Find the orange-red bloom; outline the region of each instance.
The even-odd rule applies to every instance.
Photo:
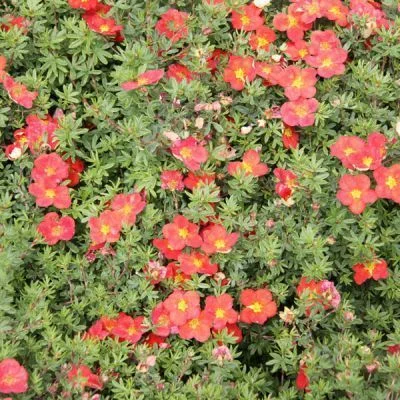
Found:
[[[293,101],[297,100],[301,98],[311,98],[316,94],[316,90],[315,85],[317,81],[316,70],[312,68],[300,68],[294,65],[292,65],[283,70],[279,78],[279,83],[285,90],[285,95],[289,100]]]
[[[181,271],[185,274],[190,275],[198,273],[204,274],[211,275],[215,274],[218,270],[218,265],[211,263],[208,256],[199,252],[193,252],[189,253],[182,253],[178,258],[179,264],[180,262],[180,267]]]
[[[186,167],[191,171],[195,171],[199,169],[201,164],[207,161],[208,156],[208,152],[206,148],[201,144],[193,137],[189,137],[182,140],[178,140],[174,142],[170,148],[173,155],[178,159],[183,162]]]
[[[282,141],[283,145],[286,149],[297,148],[299,143],[299,134],[294,128],[284,124],[284,128],[282,134]]]
[[[324,78],[330,78],[335,75],[339,75],[343,74],[345,70],[345,66],[344,64],[347,58],[347,51],[341,48],[340,48],[329,51],[324,51],[315,56],[308,56],[306,60],[309,65],[317,69],[318,75]]]
[[[236,243],[239,237],[239,233],[228,233],[223,225],[213,224],[202,230],[203,245],[202,243],[201,249],[207,254],[222,253],[229,253],[232,249],[232,248]]]
[[[167,72],[166,75],[168,79],[173,79],[180,83],[180,82],[184,81],[189,82],[193,80],[194,76],[193,72],[183,65],[176,63],[168,66]]]
[[[215,181],[215,173],[201,172],[196,173],[196,174],[190,171],[187,176],[183,181],[186,188],[193,191],[195,189],[201,187],[201,186],[210,184],[210,183]]]
[[[200,313],[200,297],[197,292],[193,291],[189,291],[175,290],[164,302],[164,307],[169,313],[170,320],[172,325],[180,326],[184,324],[189,320],[197,317]]]
[[[263,324],[270,318],[276,315],[277,311],[277,306],[274,300],[273,300],[271,292],[267,289],[262,289],[254,290],[250,289],[246,289],[241,292],[240,298],[240,302],[244,307],[240,314],[240,321],[246,323],[252,323]]]
[[[189,17],[189,13],[179,11],[171,8],[161,16],[155,27],[156,31],[161,35],[165,36],[173,42],[176,42],[183,38],[187,37],[188,33],[187,20]]]
[[[292,171],[279,168],[275,168],[274,173],[275,177],[277,177],[279,181],[275,184],[275,191],[280,197],[286,201],[292,196],[294,188],[297,186],[297,176]]]
[[[28,389],[28,374],[25,368],[18,363],[15,359],[3,359],[0,363],[0,393],[8,394],[11,393],[25,393]]]
[[[118,317],[116,321],[115,325],[112,329],[111,333],[116,337],[117,337],[121,340],[128,341],[133,344],[137,343],[141,338],[146,329],[144,323],[144,316],[133,318],[121,312]]]
[[[304,365],[302,366],[300,366],[296,380],[296,385],[297,389],[302,390],[307,390],[308,387],[310,382],[309,381],[306,370],[306,366]]]
[[[224,328],[227,324],[233,324],[237,322],[238,318],[238,314],[233,308],[233,300],[230,295],[225,293],[219,296],[207,296],[205,303],[205,311],[212,316],[212,322],[213,326],[216,330],[220,330]]]
[[[314,113],[318,110],[319,102],[314,98],[307,99],[303,98],[300,98],[296,100],[284,103],[281,107],[281,113],[284,123],[290,126],[298,126],[302,127],[314,125],[315,117]]]
[[[95,32],[107,36],[113,36],[117,37],[120,35],[123,28],[121,25],[116,25],[116,21],[112,18],[108,18],[106,17],[110,10],[111,10],[111,6],[106,5],[99,3],[95,10],[86,11],[82,17],[86,22],[89,28],[90,29]]]
[[[253,4],[248,4],[250,5],[245,5],[235,11],[232,11],[232,16],[231,20],[233,28],[238,30],[251,31],[255,30],[259,28],[263,25],[264,21],[264,17],[260,15],[262,10]]]
[[[255,32],[251,34],[249,41],[250,47],[254,50],[261,50],[269,51],[270,46],[276,39],[276,35],[274,31],[266,26],[262,25],[262,26],[258,28]]]
[[[365,146],[365,142],[360,138],[356,136],[340,136],[336,142],[330,146],[330,151],[331,155],[337,157],[342,163],[344,167],[349,169],[353,169],[353,155],[359,154],[363,151]]]
[[[3,75],[3,85],[9,96],[14,102],[28,109],[32,108],[33,102],[38,96],[38,92],[29,92],[25,85],[22,84],[15,81],[12,77],[8,75]]]
[[[143,73],[139,75],[135,81],[128,81],[121,84],[122,89],[126,90],[127,91],[136,89],[140,87],[154,84],[161,80],[164,75],[164,70],[160,69],[156,69],[158,70],[150,70]]]
[[[68,172],[69,168],[67,163],[56,153],[52,153],[48,154],[43,154],[36,158],[34,162],[34,168],[32,169],[31,176],[36,181],[43,179],[47,179],[48,182],[56,183],[60,183],[68,177]]]
[[[272,64],[268,62],[256,62],[255,67],[256,74],[266,80],[265,83],[268,85],[274,85],[278,84],[280,76],[281,76],[282,72],[282,67],[278,64]]]
[[[344,205],[349,206],[350,211],[355,214],[359,214],[363,212],[367,204],[373,204],[377,199],[377,195],[374,190],[370,189],[370,180],[368,176],[363,174],[357,175],[355,176],[346,174],[341,177],[339,184],[340,189],[337,194],[337,199]]]
[[[386,279],[389,275],[386,261],[382,259],[376,259],[367,262],[355,264],[352,268],[354,272],[354,281],[359,285],[363,284],[367,280],[372,278],[376,281],[380,279]]]
[[[255,150],[252,149],[245,152],[243,156],[243,162],[230,162],[228,165],[228,173],[233,176],[237,175],[241,172],[248,176],[260,177],[268,173],[269,169],[267,165],[260,162],[260,157],[259,153]]]
[[[59,240],[70,240],[74,236],[75,230],[75,222],[73,218],[66,216],[60,218],[57,213],[51,212],[46,214],[42,222],[38,225],[37,230],[44,238],[47,244],[52,245],[56,244]]]
[[[99,217],[93,217],[89,218],[90,237],[93,243],[97,244],[107,242],[111,243],[119,240],[121,227],[120,215],[115,211],[105,210],[107,211],[102,212]]]
[[[288,38],[294,42],[303,39],[304,31],[311,29],[311,24],[304,23],[301,19],[302,17],[302,12],[298,11],[296,4],[291,4],[288,8],[288,13],[279,13],[274,16],[273,23],[275,29],[282,32],[286,32]]]
[[[330,20],[335,22],[340,26],[345,27],[349,25],[348,19],[349,9],[341,0],[321,0],[320,4],[323,16]]]
[[[100,4],[98,0],[68,0],[69,5],[71,8],[78,9],[82,9],[88,11],[96,10],[99,6]]]
[[[163,303],[159,303],[153,310],[151,316],[151,320],[154,326],[153,330],[155,334],[159,336],[166,337],[170,334],[172,326],[168,310],[164,307]]]
[[[145,208],[146,204],[142,197],[139,193],[133,193],[131,194],[119,194],[114,197],[111,203],[111,209],[116,212],[116,216],[120,221],[120,223],[125,224],[131,226],[135,224],[137,215]]]
[[[287,45],[286,49],[284,51],[285,54],[289,56],[292,61],[296,61],[305,59],[309,54],[309,52],[308,43],[303,40],[299,40],[295,42],[288,42]]]
[[[163,189],[167,189],[173,191],[183,191],[184,187],[183,177],[182,173],[178,170],[164,170],[161,174],[161,188]]]
[[[92,326],[84,333],[83,338],[85,340],[94,340],[94,341],[98,340],[102,340],[109,336],[110,332],[110,331],[105,328],[102,320],[100,319],[92,324]]]
[[[376,193],[379,198],[391,199],[397,203],[400,203],[400,164],[395,164],[388,168],[384,167],[383,166],[375,170],[373,174],[376,181],[377,185],[375,189]]]
[[[245,86],[246,82],[250,82],[255,79],[256,75],[254,60],[252,57],[243,57],[231,55],[227,66],[224,71],[224,76],[223,74],[224,81],[230,83],[232,88],[236,90],[242,90]]]
[[[173,222],[165,225],[162,230],[164,237],[167,239],[174,250],[182,250],[186,246],[188,246],[196,248],[201,246],[202,240],[199,234],[199,227],[196,225],[190,222],[183,216],[179,215],[174,217]]]
[[[71,199],[69,193],[69,189],[65,186],[59,185],[53,181],[49,181],[46,179],[42,179],[38,181],[30,184],[28,189],[30,194],[36,197],[36,205],[40,207],[48,207],[53,205],[57,208],[61,209],[68,208],[71,204]]]
[[[69,169],[68,170],[68,175],[67,180],[69,181],[68,186],[69,187],[74,187],[79,184],[80,178],[80,176],[84,169],[85,165],[83,161],[79,159],[75,159],[75,161],[74,162],[70,156],[69,158],[64,161],[68,164]]]
[[[68,379],[74,388],[78,388],[83,389],[87,387],[100,390],[104,387],[98,375],[92,373],[89,367],[85,365],[77,365],[73,364],[68,374]]]
[[[4,56],[0,55],[0,83],[2,83],[4,78],[7,74],[5,71],[5,69],[7,62],[6,58]]]
[[[208,340],[211,334],[210,330],[212,323],[212,318],[206,311],[202,311],[195,317],[190,319],[184,324],[179,327],[179,336],[183,339],[189,340],[193,338],[200,342],[204,342]]]
[[[30,151],[34,154],[42,151],[42,148],[49,148],[53,150],[57,147],[58,143],[58,139],[55,133],[59,127],[58,118],[47,115],[45,119],[41,119],[36,115],[30,114],[26,119],[27,125],[25,129],[25,133]]]
[[[181,254],[181,250],[175,250],[168,240],[166,239],[156,238],[153,240],[153,244],[167,259],[177,260],[180,254]]]

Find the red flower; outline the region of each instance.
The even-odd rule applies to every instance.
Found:
[[[164,307],[169,313],[170,320],[173,325],[180,326],[184,324],[189,320],[197,317],[200,313],[200,298],[196,291],[189,291],[175,290],[164,302]]]
[[[167,270],[166,277],[168,279],[172,279],[174,283],[175,284],[179,286],[184,282],[188,280],[190,280],[190,276],[186,274],[185,274],[181,271],[179,266],[175,263],[174,262],[170,262],[167,266]]]
[[[226,51],[219,49],[215,49],[212,54],[207,60],[207,66],[213,74],[217,69],[220,63],[222,58],[227,58],[228,54]]]
[[[68,172],[69,168],[67,163],[56,153],[52,153],[48,154],[43,154],[36,158],[34,162],[34,167],[31,173],[32,178],[37,181],[40,180],[45,179],[49,182],[54,183],[60,183],[68,177]]]
[[[65,161],[68,165],[69,169],[68,170],[68,175],[67,180],[69,181],[68,186],[69,187],[74,187],[79,184],[80,178],[80,176],[84,169],[84,163],[82,160],[78,159],[77,158],[74,162],[71,157],[65,160]]]
[[[232,16],[231,20],[233,28],[238,30],[251,31],[255,30],[261,27],[264,22],[264,18],[260,15],[262,10],[253,4],[248,4],[250,5],[245,5],[241,7],[236,11],[232,11]]]
[[[330,30],[320,31],[316,30],[311,32],[310,38],[309,51],[311,55],[317,55],[321,53],[328,52],[341,48],[341,44],[339,40],[334,31]]]
[[[84,13],[82,17],[86,22],[89,28],[90,29],[95,32],[107,36],[116,36],[120,34],[123,28],[121,25],[116,25],[116,21],[112,18],[106,18],[106,16],[111,9],[109,5],[100,4],[95,10],[87,11]]]
[[[162,337],[166,337],[170,335],[172,325],[170,320],[169,311],[164,307],[163,303],[159,303],[153,310],[151,316],[152,323],[155,325],[153,329],[155,334]]]
[[[247,176],[261,177],[269,172],[269,167],[265,164],[260,162],[260,157],[259,153],[255,150],[252,149],[245,152],[243,156],[243,162],[230,162],[228,165],[228,173],[233,176],[243,173]]]
[[[366,175],[362,174],[355,176],[346,174],[341,177],[339,184],[340,189],[337,194],[337,199],[344,205],[349,206],[350,211],[355,214],[359,214],[363,212],[368,203],[373,203],[378,199],[375,191],[370,189],[370,178]]]
[[[308,43],[303,40],[299,40],[295,42],[291,42],[287,43],[287,47],[284,51],[285,54],[289,56],[292,61],[296,61],[305,59],[309,54]]]
[[[2,83],[4,78],[8,74],[5,71],[5,69],[7,62],[6,58],[4,56],[0,55],[0,83]]]
[[[203,244],[202,244],[201,248],[206,254],[223,253],[229,253],[232,249],[232,248],[236,243],[239,237],[239,233],[230,233],[230,234],[226,231],[225,227],[221,225],[213,224],[202,231]]]
[[[297,100],[301,98],[309,98],[313,97],[316,93],[315,85],[317,81],[316,74],[316,70],[312,68],[300,68],[294,65],[292,65],[283,70],[281,75],[279,78],[279,84],[285,88],[285,95],[289,100],[293,101]]]
[[[23,149],[19,143],[14,143],[7,146],[6,146],[5,150],[5,154],[8,159],[12,161],[14,161],[22,156],[23,152]]]
[[[299,98],[298,100],[286,102],[281,107],[281,113],[284,123],[290,126],[299,126],[304,127],[314,125],[315,117],[314,113],[318,110],[319,105],[318,101],[314,98],[309,99]]]
[[[256,72],[254,64],[254,59],[251,57],[243,57],[231,55],[229,59],[227,67],[225,68],[223,77],[224,81],[230,83],[232,88],[236,90],[242,90],[245,86],[246,82],[250,82],[256,78]]]
[[[45,119],[41,119],[36,115],[29,115],[26,119],[27,125],[25,129],[26,135],[27,140],[30,151],[34,154],[38,152],[42,151],[42,147],[50,148],[52,151],[56,148],[58,144],[58,140],[55,133],[59,126],[57,118],[53,118],[48,114]]]
[[[95,244],[107,242],[111,243],[119,240],[121,227],[120,214],[114,211],[107,210],[102,212],[99,217],[93,217],[89,218],[90,238]]]
[[[362,153],[365,147],[365,142],[360,138],[356,136],[340,136],[336,142],[330,146],[330,154],[340,160],[345,168],[352,169],[354,168],[353,163],[354,156]]]
[[[96,10],[99,6],[100,4],[98,0],[68,0],[69,5],[71,8],[78,9],[83,9],[87,11],[89,11]]]
[[[183,191],[184,189],[183,175],[182,174],[179,170],[163,170],[161,176],[161,188],[163,189],[167,189],[173,191]]]
[[[277,306],[274,300],[273,300],[271,292],[267,289],[262,289],[254,290],[250,289],[246,289],[241,292],[240,299],[241,304],[245,306],[242,310],[240,314],[240,321],[246,323],[252,323],[263,324],[270,318],[276,315],[277,311]]]
[[[7,32],[14,27],[16,27],[22,31],[22,33],[26,34],[28,33],[28,29],[30,25],[30,21],[25,18],[21,16],[17,16],[11,15],[7,14],[9,15],[4,15],[3,18],[6,22],[0,25],[0,29],[1,29]]]
[[[267,84],[270,85],[274,85],[278,84],[278,81],[281,75],[283,70],[281,66],[278,64],[273,64],[266,62],[256,62],[255,66],[256,74],[261,77],[265,79]]]
[[[5,75],[3,78],[3,85],[9,96],[14,102],[28,109],[32,108],[33,102],[38,96],[38,92],[31,92],[27,90],[26,86],[22,84],[17,82],[9,75]]]
[[[216,330],[220,330],[228,324],[233,324],[237,322],[238,318],[238,314],[233,308],[233,300],[230,295],[225,293],[219,296],[207,296],[205,303],[205,312],[209,313],[212,317],[212,322],[213,326]]]
[[[200,169],[200,164],[207,161],[208,155],[208,151],[193,137],[189,137],[182,140],[178,140],[174,142],[170,148],[173,155],[178,159],[183,162],[186,167],[190,170],[195,171]]]
[[[151,348],[153,348],[155,344],[158,348],[163,349],[171,347],[165,340],[165,337],[162,337],[157,335],[153,333],[149,333],[145,340],[144,340],[143,344],[145,344]]]
[[[212,318],[209,314],[202,310],[197,316],[188,320],[183,325],[179,326],[179,335],[182,339],[189,340],[193,338],[200,342],[204,342],[208,340],[211,334],[210,330],[212,323]]]
[[[306,371],[306,366],[300,366],[298,374],[296,380],[296,386],[298,390],[306,390],[306,392],[309,385],[309,380]]]
[[[345,6],[341,0],[321,0],[321,8],[323,16],[330,20],[335,22],[340,26],[345,27],[349,25],[348,19],[349,9]]]
[[[66,216],[60,218],[57,213],[51,212],[46,214],[42,222],[38,225],[37,230],[44,238],[47,244],[52,245],[56,244],[58,241],[63,240],[67,241],[71,239],[74,235],[75,231],[75,222],[73,218]]]
[[[180,254],[181,254],[181,250],[175,250],[168,240],[166,239],[157,238],[153,240],[153,244],[166,258],[170,259],[177,260]]]
[[[288,9],[288,14],[280,13],[275,15],[273,21],[274,28],[282,32],[286,32],[289,39],[295,42],[303,39],[304,31],[311,29],[311,24],[307,24],[301,21],[302,13],[297,10],[297,4],[291,4]]]
[[[167,71],[166,75],[168,79],[174,79],[179,83],[185,80],[187,83],[193,80],[194,78],[193,72],[183,65],[176,63],[177,64],[173,64],[169,65]]]
[[[322,17],[322,11],[320,5],[320,0],[296,0],[294,2],[297,7],[298,10],[301,10],[301,14],[300,18],[302,22],[308,24],[312,23],[317,19]]]
[[[397,203],[400,203],[400,164],[395,164],[388,168],[382,167],[375,170],[373,174],[375,179],[377,183],[375,190],[378,197],[381,198],[391,199]]]
[[[284,124],[284,128],[282,134],[282,139],[283,145],[286,149],[297,148],[299,143],[299,134],[294,128]]]
[[[185,253],[181,254],[178,259],[180,266],[181,271],[185,274],[190,275],[198,273],[204,274],[211,275],[215,274],[218,270],[218,264],[211,264],[208,256],[204,254],[197,252],[193,252],[189,254]]]
[[[173,222],[165,225],[162,230],[164,237],[167,239],[174,250],[182,250],[186,246],[188,246],[196,248],[201,246],[202,240],[199,234],[199,228],[196,224],[190,223],[184,216],[178,215],[174,217]]]
[[[22,393],[28,391],[28,374],[25,368],[18,363],[15,359],[3,359],[0,363],[0,393],[8,394],[11,393]]]
[[[309,65],[317,69],[318,75],[324,78],[330,78],[335,75],[340,75],[344,73],[345,69],[344,63],[347,58],[347,51],[343,49],[340,48],[329,51],[324,51],[315,56],[308,56],[306,60]]]
[[[104,387],[100,379],[96,374],[92,373],[89,367],[85,365],[77,365],[73,364],[70,371],[68,373],[68,381],[72,384],[74,388],[78,388],[83,389],[87,387],[94,389],[98,389],[100,390]]]
[[[158,33],[165,36],[173,42],[176,42],[183,38],[188,37],[188,29],[186,24],[189,17],[189,14],[185,12],[181,12],[175,9],[170,9],[162,15],[160,19],[156,24],[155,28]]]
[[[130,226],[134,225],[136,221],[136,216],[145,208],[146,204],[142,197],[139,193],[134,193],[130,194],[119,194],[114,197],[111,203],[111,209],[116,212],[116,214],[121,223]]]
[[[360,263],[355,264],[352,268],[354,272],[354,281],[359,285],[363,284],[367,280],[371,278],[376,281],[380,279],[385,279],[389,276],[388,272],[386,260],[380,259],[376,259],[368,262]]]
[[[102,340],[106,338],[108,336],[110,332],[104,327],[102,320],[97,320],[87,331],[83,336],[83,339],[88,340]]]
[[[395,355],[400,354],[400,344],[396,344],[394,345],[388,346],[387,350],[390,354]],[[400,9],[400,4],[399,7]]]
[[[125,91],[132,90],[133,90],[143,86],[150,85],[154,84],[161,80],[164,75],[164,70],[160,69],[156,69],[158,70],[150,70],[145,72],[141,74],[137,77],[136,81],[128,81],[121,84],[122,89],[127,90]]]
[[[276,39],[276,35],[274,31],[266,26],[263,25],[257,29],[256,32],[251,34],[249,41],[250,47],[254,50],[258,50],[263,49],[261,50],[269,51],[270,46]]]
[[[210,183],[215,181],[215,173],[201,172],[199,172],[195,174],[194,173],[190,171],[187,176],[184,180],[183,182],[186,188],[193,191],[193,190],[202,186],[210,184]]]
[[[124,313],[120,313],[116,321],[116,323],[111,332],[114,336],[119,338],[121,340],[127,341],[133,344],[137,343],[141,338],[143,334],[146,329],[145,325],[143,324],[144,318],[143,316],[133,318],[129,316]]]
[[[71,204],[71,199],[69,193],[69,189],[65,186],[61,186],[54,182],[50,181],[46,179],[42,179],[34,183],[30,184],[28,189],[30,194],[36,197],[36,205],[40,207],[48,207],[53,205],[57,208],[61,209],[68,208]]]
[[[291,197],[293,193],[293,189],[297,186],[297,177],[292,171],[279,168],[274,168],[274,175],[278,178],[279,182],[275,186],[275,191],[280,197],[286,201]]]

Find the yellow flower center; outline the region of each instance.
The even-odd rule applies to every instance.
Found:
[[[391,189],[392,189],[397,186],[397,182],[395,178],[393,176],[389,176],[386,180],[386,182],[385,182],[387,186]]]
[[[51,231],[53,236],[59,236],[62,232],[62,228],[59,226],[57,226],[51,229],[53,230]]]
[[[178,233],[179,237],[183,238],[184,239],[188,237],[189,233],[187,229],[186,228],[182,228],[178,230]]]
[[[241,20],[242,25],[248,25],[250,23],[250,19],[247,15],[243,15],[240,20]]]
[[[364,157],[362,160],[364,165],[368,167],[370,167],[373,161],[373,158],[371,157]]]
[[[350,156],[349,155],[354,153],[356,151],[353,148],[349,147],[348,147],[344,149],[344,152],[346,156]]]
[[[105,224],[103,224],[102,223],[101,228],[100,230],[103,235],[106,235],[110,233],[110,226]]]
[[[299,52],[300,57],[303,58],[308,54],[308,50],[306,49],[300,49]]]
[[[299,77],[296,77],[292,83],[292,86],[299,89],[300,88],[304,87],[304,81],[302,77],[301,76],[297,76]]]
[[[56,170],[55,172],[55,168],[48,166],[50,167],[46,167],[45,170],[44,170],[47,176],[51,176],[55,174]]]
[[[225,316],[225,310],[221,309],[222,308],[217,308],[215,314],[217,319],[218,318],[224,318]]]
[[[189,325],[191,329],[195,329],[199,327],[200,326],[200,322],[198,318],[194,318],[196,319],[192,319],[189,323]]]
[[[353,199],[357,200],[361,198],[362,193],[361,191],[357,189],[353,189],[350,193]]]
[[[258,37],[257,40],[257,45],[258,47],[262,47],[265,46],[269,44],[269,41],[266,39],[262,37]]]
[[[109,27],[109,26],[104,24],[100,26],[100,32],[108,32],[110,28]]]
[[[189,148],[185,147],[181,149],[180,153],[181,155],[184,159],[189,158],[192,156],[192,150]]]
[[[327,68],[333,65],[333,62],[331,58],[329,57],[325,57],[322,62],[321,66],[325,68]]]
[[[261,303],[257,302],[256,302],[249,306],[249,308],[253,310],[252,311],[256,313],[260,313],[262,311],[263,307]]]
[[[135,326],[130,326],[127,331],[129,335],[132,335],[137,333],[137,328],[136,330]]]
[[[296,18],[290,15],[288,17],[288,24],[289,26],[287,27],[291,28],[296,27],[298,24],[298,22]]]
[[[55,190],[51,189],[47,189],[46,191],[45,189],[45,197],[51,198],[51,199],[55,197],[56,195],[56,194]]]
[[[217,239],[219,240],[216,240],[214,244],[217,249],[225,248],[226,244],[225,240],[221,239]]]
[[[197,258],[195,258],[193,262],[193,263],[196,267],[197,268],[201,268],[203,264],[203,261],[201,259]]]
[[[143,78],[138,78],[137,82],[139,86],[145,85],[149,83],[148,79],[141,77]]]
[[[299,106],[295,107],[295,114],[300,117],[305,117],[308,113],[308,109],[304,106]]]
[[[245,79],[245,74],[243,69],[241,68],[239,68],[234,71],[236,79],[238,79],[244,81]]]
[[[178,304],[178,310],[182,312],[185,312],[187,310],[188,306],[187,302],[183,299],[181,299]]]
[[[249,164],[245,162],[242,162],[242,167],[246,172],[251,173],[253,171],[253,167]]]

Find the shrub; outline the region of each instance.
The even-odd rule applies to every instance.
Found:
[[[285,2],[231,0],[177,1],[80,0],[11,0],[0,5],[0,126],[2,134],[0,240],[1,260],[0,393],[23,399],[55,398],[162,399],[397,399],[400,392],[400,291],[399,242],[400,132],[400,21],[394,0],[382,4],[367,0],[300,0]]]

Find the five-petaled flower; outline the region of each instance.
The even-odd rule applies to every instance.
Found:
[[[237,322],[238,318],[238,314],[233,308],[233,298],[228,294],[225,293],[219,296],[207,296],[205,303],[205,311],[212,316],[212,321],[213,327],[217,330],[224,328],[228,324],[233,324]]]
[[[61,240],[68,241],[74,236],[75,232],[75,223],[74,219],[68,216],[59,217],[58,213],[52,212],[46,214],[42,222],[39,223],[37,230],[43,237],[46,243],[50,245],[54,245]]]
[[[180,326],[184,324],[189,320],[197,317],[200,313],[200,297],[197,292],[193,291],[188,291],[176,290],[166,298],[163,304],[165,309],[169,312],[169,316],[170,320],[173,325]]]
[[[354,272],[354,281],[359,285],[363,284],[367,280],[372,278],[376,281],[380,279],[386,279],[389,275],[386,261],[382,259],[376,259],[361,263],[355,264],[352,268]]]
[[[99,217],[92,217],[89,219],[90,237],[93,243],[97,244],[107,242],[112,243],[118,241],[120,236],[121,226],[120,214],[116,211],[106,210],[101,213]]]
[[[7,359],[3,359],[0,363],[0,393],[8,394],[11,393],[25,393],[28,389],[28,374],[25,368],[21,365],[14,359],[9,358]]]
[[[156,24],[155,28],[157,32],[161,35],[165,36],[173,42],[173,43],[178,41],[183,38],[187,37],[188,33],[187,21],[189,17],[189,13],[179,11],[171,8],[163,14],[159,20]]]
[[[201,234],[203,239],[203,243],[200,248],[207,254],[222,253],[229,253],[232,249],[232,248],[236,243],[239,237],[239,233],[228,233],[223,225],[216,224],[211,224],[203,230]]]
[[[199,228],[197,225],[190,222],[183,216],[178,215],[174,217],[173,222],[165,225],[162,230],[164,236],[169,242],[173,250],[182,250],[186,246],[197,248],[201,246],[202,240],[199,234]]]
[[[84,365],[77,365],[73,364],[67,376],[69,381],[74,388],[78,388],[82,389],[88,387],[93,389],[97,389],[101,390],[103,388],[103,384],[98,375],[93,373],[88,366]]]
[[[243,173],[248,176],[260,177],[268,173],[269,169],[267,165],[260,162],[260,154],[256,150],[252,149],[245,152],[243,156],[243,162],[230,162],[228,165],[228,174],[235,176],[241,173]]]
[[[370,188],[370,180],[368,176],[363,174],[353,176],[355,175],[344,174],[339,181],[339,190],[337,194],[337,199],[344,205],[349,206],[350,211],[355,214],[359,214],[363,212],[367,204],[373,204],[377,199],[377,195],[375,191]]]
[[[244,57],[232,55],[229,58],[228,64],[224,71],[223,77],[224,81],[230,83],[232,88],[236,90],[242,90],[245,86],[246,82],[250,82],[255,79],[256,75],[255,62],[252,57]]]
[[[184,163],[184,164],[189,170],[194,171],[200,169],[200,165],[206,161],[208,157],[208,152],[206,148],[201,144],[193,137],[189,137],[182,140],[178,140],[173,143],[171,147],[171,151],[174,156],[178,159]]]
[[[246,289],[241,292],[240,297],[240,302],[244,307],[240,313],[240,321],[246,323],[252,323],[263,324],[270,318],[271,318],[277,314],[277,306],[274,300],[273,300],[271,292],[267,289],[260,289],[256,290],[250,289]]]

